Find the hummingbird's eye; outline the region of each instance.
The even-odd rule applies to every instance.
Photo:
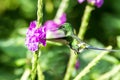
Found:
[[[61,29],[65,31],[66,29],[67,28],[63,25],[62,27],[61,25],[59,29]]]
[[[62,29],[65,29],[65,26],[63,26]]]

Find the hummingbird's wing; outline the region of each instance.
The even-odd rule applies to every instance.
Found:
[[[46,38],[46,40],[54,42],[58,42],[64,44],[68,44],[68,41],[64,38],[66,38],[66,35],[64,31],[59,29],[57,30],[53,30],[47,31]]]
[[[52,38],[46,39],[46,40],[54,42],[62,43],[63,44],[68,45],[69,43],[66,39],[66,37],[60,37],[58,38]]]
[[[46,39],[52,39],[61,38],[66,36],[64,31],[60,30],[56,30],[50,31],[52,30],[48,31],[47,31],[46,35]]]

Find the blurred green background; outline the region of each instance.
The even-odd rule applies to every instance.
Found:
[[[21,77],[24,72],[27,68],[30,69],[31,67],[31,62],[32,52],[28,51],[24,44],[26,31],[29,25],[30,21],[36,20],[37,4],[37,0],[0,0],[0,80],[20,80]],[[108,45],[112,45],[114,49],[119,49],[120,47],[120,0],[105,0],[103,6],[100,8],[95,8],[95,9],[92,13],[87,32],[86,32],[84,41],[94,46],[100,47],[104,47]],[[69,59],[70,51],[68,47],[64,45],[60,45],[53,43],[49,42],[46,47],[41,47],[42,53],[40,59],[40,64],[42,69],[45,76],[45,80],[62,80],[63,76],[64,76],[67,65]],[[120,52],[115,52],[117,53],[107,55],[92,69],[88,75],[83,78],[83,80],[97,80],[97,77],[113,69],[115,65],[116,65],[120,64]],[[70,0],[69,6],[66,12],[67,14],[67,22],[71,23],[78,33],[79,28],[84,10],[86,3],[80,4],[77,3],[77,0]],[[43,11],[44,15],[43,22],[47,21],[45,20],[53,19],[55,15],[61,1],[62,0],[44,0],[44,4]],[[72,76],[73,77],[85,67],[97,54],[101,52],[101,51],[86,50],[81,54],[79,54],[79,57],[80,65],[79,69],[75,70]],[[111,80],[120,80],[120,72],[117,72],[112,78],[111,76]]]

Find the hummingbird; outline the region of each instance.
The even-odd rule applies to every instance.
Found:
[[[64,24],[60,26],[58,30],[60,30],[64,32],[65,37],[60,38],[63,39],[64,39],[69,47],[77,53],[81,53],[84,49],[88,49],[99,50],[110,51],[114,51],[112,52],[116,51],[120,51],[120,50],[109,50],[104,48],[100,48],[94,47],[86,43],[79,38],[75,35],[74,30],[71,24],[69,23],[64,23]]]
[[[86,49],[100,50],[109,51],[120,51],[118,50],[109,50],[104,48],[100,48],[94,47],[86,43],[79,38],[75,35],[74,30],[71,24],[69,23],[65,23],[63,24],[57,29],[55,33],[56,33],[56,36],[53,35],[53,32],[51,37],[50,34],[51,36],[50,32],[47,37],[47,40],[52,41],[59,42],[65,44],[70,48],[76,52],[76,53],[80,53]]]

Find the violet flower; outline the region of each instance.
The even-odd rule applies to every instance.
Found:
[[[43,26],[46,27],[47,32],[49,30],[54,30],[58,28],[60,26],[52,20],[49,20],[45,22]]]
[[[90,3],[95,3],[93,4],[99,8],[103,5],[104,1],[105,0],[86,0]]]
[[[80,64],[79,60],[77,60],[75,65],[75,69],[78,70],[80,66]]]
[[[47,31],[50,30],[55,30],[59,28],[60,26],[61,25],[65,23],[66,21],[66,14],[64,12],[60,18],[59,17],[59,22],[55,22],[54,20],[49,20],[45,22],[43,26],[45,26]]]
[[[104,1],[105,0],[87,0],[88,3],[92,3],[93,4],[99,8],[103,5]],[[84,2],[86,0],[78,0],[78,4],[79,2],[80,4]]]
[[[61,17],[58,19],[60,20],[58,24],[59,25],[64,24],[66,21],[66,14],[64,12]]]
[[[33,52],[38,50],[38,45],[41,44],[45,46],[46,44],[46,39],[45,41],[46,35],[46,31],[45,27],[41,27],[37,29],[36,26],[36,21],[33,21],[31,22],[26,34],[25,45],[27,46],[29,50],[33,51]]]
[[[39,28],[35,27],[38,25],[36,25],[36,21],[32,21],[30,24],[26,34],[25,44],[28,48],[29,50],[33,52],[38,50],[38,48],[39,44],[43,44],[41,45],[46,46],[46,42],[47,36],[52,37],[50,36],[55,36],[51,38],[54,38],[59,37],[64,35],[62,33],[58,31],[58,29],[60,26],[61,25],[66,22],[66,14],[63,14],[60,18],[59,20],[61,21],[58,23],[56,23],[56,22],[52,20],[48,20],[48,21],[44,23],[44,25]]]

